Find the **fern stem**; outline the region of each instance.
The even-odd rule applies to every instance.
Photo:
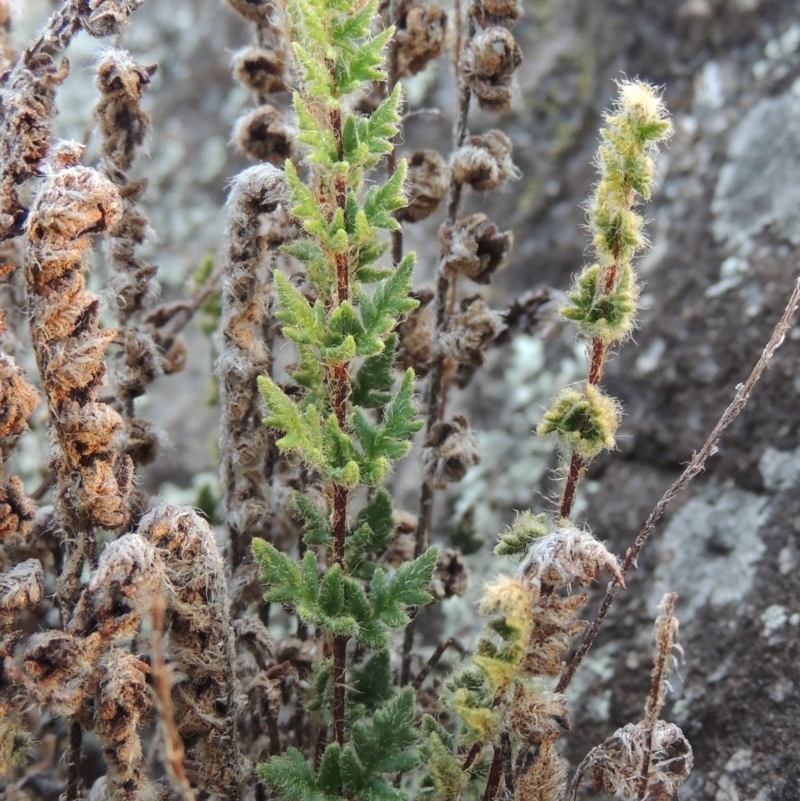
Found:
[[[504,770],[504,749],[495,744],[493,758],[489,772],[486,786],[483,798],[483,801],[494,801],[498,795],[500,783]]]
[[[563,518],[569,518],[571,514],[574,503],[577,486],[584,467],[584,460],[574,451],[571,457],[569,469],[562,496],[559,508],[559,515]]]
[[[785,309],[759,359],[745,382],[737,385],[736,394],[717,422],[701,448],[694,455],[680,476],[666,491],[653,509],[644,525],[637,535],[632,546],[628,548],[620,569],[623,580],[635,564],[652,531],[671,503],[705,467],[707,460],[717,452],[718,443],[727,429],[744,410],[755,387],[772,357],[783,342],[800,303],[800,279],[798,279]],[[570,683],[575,673],[593,644],[600,628],[622,586],[620,578],[614,578],[609,584],[602,602],[594,618],[585,633],[577,651],[563,672],[555,689],[556,693],[563,692]]]
[[[68,743],[66,765],[66,786],[64,795],[65,801],[78,801],[80,797],[80,767],[83,730],[80,723],[73,720],[69,725],[68,736]]]
[[[332,709],[334,736],[339,745],[344,745],[345,739],[346,695],[346,655],[348,638],[343,635],[333,635],[333,665],[332,669],[333,691],[333,705]],[[348,490],[343,485],[333,484],[333,514],[332,525],[334,537],[334,563],[344,567],[347,530]],[[332,377],[334,413],[341,429],[345,430],[348,414],[348,400],[351,390],[348,363],[334,368]],[[347,253],[336,254],[337,301],[341,304],[350,298],[350,267]],[[338,158],[343,161],[342,119],[341,110],[337,107],[332,110],[330,119],[337,146]],[[335,201],[338,208],[344,210],[346,205],[346,179],[340,175],[335,182]]]
[[[562,518],[570,518],[573,509],[577,488],[586,467],[586,462],[577,452],[573,452],[559,507],[559,513]],[[599,385],[602,378],[604,366],[608,352],[608,345],[601,337],[596,337],[591,340],[591,356],[588,377],[588,383],[595,386]],[[609,294],[617,282],[621,267],[620,260],[620,250],[618,246],[614,251],[614,259],[612,263],[606,270],[603,279],[603,293]]]
[[[342,746],[345,741],[346,689],[346,654],[348,638],[343,635],[333,635],[333,666],[332,670],[333,688],[333,724],[335,740]],[[343,565],[345,552],[346,524],[348,493],[346,489],[339,485],[334,485],[333,519],[334,541],[334,559],[336,564]]]

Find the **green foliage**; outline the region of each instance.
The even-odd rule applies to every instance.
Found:
[[[591,226],[594,236],[594,244],[596,251],[604,266],[629,261],[644,243],[643,228],[643,219],[633,211],[615,206],[606,196],[605,191],[608,187],[601,187],[596,195],[595,204],[590,209]]]
[[[352,739],[341,753],[340,766],[344,789],[347,795],[354,798],[376,798],[400,801],[406,798],[406,794],[392,785],[383,775],[405,771],[414,767],[419,761],[418,754],[412,748],[418,737],[414,724],[414,691],[407,687],[376,712],[370,722],[359,721],[352,726]]]
[[[323,428],[318,409],[313,405],[308,405],[304,408],[295,402],[268,376],[258,376],[258,386],[268,409],[268,415],[264,420],[264,425],[284,431],[285,435],[275,443],[281,450],[297,452],[310,466],[322,468],[326,466]]]
[[[415,264],[415,257],[413,253],[408,253],[389,276],[379,284],[372,297],[362,294],[359,298],[359,304],[365,329],[374,335],[387,334],[392,331],[399,317],[414,310],[420,303],[415,299],[408,296],[411,290],[412,275]]]
[[[427,591],[436,564],[437,552],[435,548],[430,548],[415,560],[403,564],[392,574],[379,567],[374,571],[368,594],[364,592],[356,581],[352,580],[348,587],[351,593],[348,599],[350,608],[358,621],[359,628],[355,635],[356,639],[369,648],[377,649],[384,648],[389,642],[392,630],[406,625],[410,620],[408,608],[429,603],[433,599]]]
[[[410,437],[423,426],[423,421],[418,417],[413,395],[415,375],[410,367],[406,372],[400,387],[384,409],[383,420],[377,423],[373,423],[363,408],[355,407],[353,413],[353,429],[362,450],[360,465],[362,480],[367,486],[374,486],[384,479],[390,467],[390,460],[396,460],[406,455],[411,447]]]
[[[562,316],[574,322],[582,334],[589,339],[597,338],[608,344],[625,337],[634,326],[638,293],[631,264],[626,262],[622,267],[617,281],[608,291],[604,291],[602,284],[603,271],[600,265],[596,264],[586,269],[576,278],[568,297],[570,304],[558,310]]]
[[[351,403],[355,406],[370,409],[378,408],[388,403],[392,396],[391,389],[394,380],[393,369],[397,352],[397,336],[392,334],[387,336],[384,342],[384,350],[364,360],[353,380],[351,388]]]
[[[672,129],[665,109],[655,88],[637,81],[622,81],[619,85],[619,99],[612,113],[607,114],[596,161],[600,179],[588,207],[588,216],[598,262],[588,267],[576,278],[568,295],[569,303],[559,311],[562,315],[575,323],[581,334],[592,341],[592,364],[587,384],[583,389],[565,388],[554,401],[537,430],[540,435],[555,434],[564,445],[585,461],[591,460],[603,449],[613,447],[620,414],[619,405],[596,386],[601,377],[609,345],[627,336],[634,326],[638,296],[638,289],[632,263],[633,255],[644,245],[643,218],[634,210],[640,198],[649,199],[655,168],[653,158],[657,145],[669,137]],[[574,498],[574,485],[564,497]],[[572,474],[567,482],[577,481],[576,474]],[[571,509],[562,509],[562,514],[568,516]]]
[[[335,634],[352,637],[368,647],[378,649],[387,646],[392,629],[405,625],[409,622],[408,608],[429,603],[433,598],[427,591],[436,563],[437,551],[432,547],[415,560],[404,563],[391,574],[380,567],[374,571],[368,592],[356,579],[344,574],[342,566],[334,564],[320,578],[316,555],[310,549],[299,564],[292,557],[261,538],[254,538],[251,549],[260,568],[261,580],[269,587],[264,596],[266,600],[279,603],[293,610],[305,623],[322,626]]]
[[[373,608],[373,617],[388,628],[404,626],[409,622],[406,608],[427,604],[432,600],[432,596],[427,592],[436,564],[438,553],[436,547],[431,547],[414,560],[404,563],[390,576],[381,568],[376,570],[372,580],[370,598]]]
[[[568,448],[579,454],[583,459],[592,459],[605,449],[613,448],[620,415],[618,404],[591,384],[586,384],[583,389],[565,388],[551,405],[537,429],[537,433],[542,436],[553,434]]]
[[[325,726],[329,725],[332,719],[333,693],[333,686],[331,672],[333,661],[329,659],[323,659],[313,665],[309,682],[309,691],[305,703],[306,709],[314,715]]]
[[[388,649],[384,648],[375,652],[360,665],[354,667],[351,672],[349,684],[350,692],[350,700],[349,709],[351,718],[359,718],[366,714],[371,714],[382,704],[391,699],[395,692],[392,672],[391,657]]]
[[[347,541],[347,566],[352,573],[366,579],[371,578],[376,566],[368,557],[388,546],[394,535],[395,528],[391,497],[385,489],[378,489],[370,500],[357,515]]]
[[[421,801],[455,801],[461,797],[469,782],[469,774],[462,769],[462,761],[455,748],[455,738],[430,715],[424,715],[422,723],[422,733],[423,739],[420,749],[420,756],[429,771],[423,781],[419,797]]]
[[[489,740],[499,729],[500,717],[495,708],[495,699],[484,675],[478,670],[470,669],[457,674],[449,683],[450,694],[447,699],[447,704],[461,719],[466,729],[461,735],[461,740],[467,744]]]
[[[393,785],[390,775],[413,768],[420,759],[414,748],[418,738],[414,723],[414,694],[412,688],[407,688],[376,709],[370,720],[361,719],[351,724],[352,738],[343,748],[336,742],[328,744],[321,758],[319,768],[316,772],[301,752],[293,748],[259,766],[259,777],[286,801],[340,801],[344,798],[384,799],[388,801],[405,801],[407,794]]]
[[[510,531],[501,535],[493,553],[499,555],[511,555],[520,556],[526,554],[533,542],[549,533],[550,529],[547,523],[547,517],[546,513],[534,515],[530,510],[526,510],[517,517]]]
[[[346,801],[337,791],[341,783],[338,768],[339,745],[334,743],[329,745],[321,761],[320,768],[316,773],[304,755],[295,748],[291,748],[283,755],[274,757],[267,762],[259,765],[258,770],[260,779],[270,786],[276,794],[286,801]]]
[[[599,260],[604,267],[610,264],[627,262],[644,243],[642,218],[633,211],[638,196],[647,201],[650,197],[655,169],[653,158],[657,145],[670,137],[672,128],[665,109],[655,90],[647,84],[635,81],[622,81],[619,86],[619,99],[613,112],[605,116],[605,127],[600,131],[604,141],[599,148],[596,162],[600,176],[595,194],[589,205],[589,222]]]
[[[303,524],[303,541],[308,546],[318,545],[322,546],[329,545],[332,541],[333,536],[328,518],[307,498],[297,491],[292,497],[293,511]]]
[[[325,311],[323,306],[318,302],[312,307],[300,290],[293,286],[281,272],[276,272],[275,276],[277,293],[280,306],[279,310],[276,314],[277,318],[284,323],[282,333],[299,344],[318,345],[322,342],[325,332]]]
[[[364,206],[364,211],[368,223],[374,228],[390,230],[399,230],[400,224],[391,213],[407,205],[407,200],[403,191],[403,187],[407,173],[407,164],[404,159],[399,161],[396,169],[387,181],[382,185],[371,187],[367,194]]]

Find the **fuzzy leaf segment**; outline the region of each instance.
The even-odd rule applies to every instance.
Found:
[[[594,385],[587,383],[581,388],[568,387],[563,390],[545,413],[543,420],[537,428],[537,433],[542,436],[554,434],[567,449],[579,454],[582,458],[590,460],[599,454],[603,449],[612,449],[615,445],[615,436],[621,414],[619,405],[616,400],[606,395]]]
[[[586,268],[576,278],[568,297],[570,303],[559,311],[575,324],[585,338],[601,342],[606,346],[629,335],[634,326],[639,291],[632,266],[632,257],[646,245],[643,217],[636,211],[639,200],[650,200],[655,171],[654,158],[658,145],[670,137],[673,128],[656,88],[640,81],[624,81],[619,84],[618,100],[613,110],[605,116],[605,125],[601,130],[602,141],[597,152],[596,163],[599,179],[595,192],[588,204],[588,221],[598,262]]]
[[[319,769],[315,771],[301,752],[293,748],[285,754],[259,766],[260,777],[286,801],[342,801],[346,798],[381,799],[381,801],[405,801],[407,794],[393,785],[391,774],[409,770],[419,763],[419,756],[413,747],[417,739],[414,723],[414,693],[410,687],[398,694],[387,704],[370,718],[353,723],[351,740],[342,748],[337,742],[327,745],[320,761]]]
[[[379,567],[373,571],[371,583],[365,587],[362,582],[346,574],[340,565],[334,565],[321,574],[314,552],[308,550],[300,563],[261,538],[253,540],[253,554],[260,567],[262,581],[269,586],[264,599],[292,608],[305,624],[321,626],[334,633],[352,637],[370,649],[380,649],[388,644],[393,630],[409,623],[408,608],[429,603],[433,598],[427,591],[436,565],[437,549],[430,548],[416,559],[405,563],[392,572]]]

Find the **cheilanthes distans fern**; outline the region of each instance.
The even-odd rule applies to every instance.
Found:
[[[433,548],[391,572],[375,564],[374,554],[392,541],[394,526],[390,496],[380,487],[395,461],[408,453],[411,437],[421,426],[414,399],[414,374],[410,369],[395,383],[396,322],[417,305],[409,296],[414,257],[408,254],[396,267],[378,263],[388,246],[384,232],[399,227],[393,213],[407,204],[402,188],[407,168],[402,160],[385,181],[371,175],[390,151],[398,129],[401,94],[398,86],[366,117],[352,111],[355,98],[384,77],[384,51],[393,29],[371,33],[378,2],[298,2],[287,6],[301,82],[293,100],[301,142],[308,147],[305,165],[285,164],[293,213],[302,222],[303,234],[285,249],[305,265],[310,291],[302,291],[280,272],[275,275],[282,331],[298,347],[290,388],[264,375],[258,382],[269,412],[264,423],[282,433],[276,445],[322,477],[324,508],[297,494],[294,509],[304,521],[303,556],[300,561],[258,538],[252,548],[268,588],[266,598],[289,608],[324,641],[325,663],[318,671],[307,706],[315,710],[327,735],[315,769],[304,754],[294,748],[262,765],[260,775],[284,801],[347,797],[404,798],[390,776],[416,765],[413,690],[392,691],[388,649],[393,632],[408,622],[408,608],[430,601],[427,589],[437,558]]]

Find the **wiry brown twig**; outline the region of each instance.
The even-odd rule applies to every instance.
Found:
[[[185,751],[175,721],[171,697],[173,683],[171,671],[166,664],[164,653],[163,636],[165,625],[165,599],[159,594],[153,600],[152,608],[153,632],[151,638],[152,666],[151,672],[158,703],[161,727],[164,741],[165,763],[170,780],[185,801],[195,801],[196,795],[187,776],[185,764]]]
[[[668,673],[673,654],[678,626],[678,621],[674,614],[677,597],[677,593],[667,593],[661,602],[655,628],[655,642],[654,665],[651,678],[651,689],[645,708],[645,714],[643,722],[645,731],[644,749],[638,793],[639,801],[644,801],[648,793],[650,766],[652,756],[654,732],[665,700]]]
[[[449,637],[437,646],[431,656],[415,678],[413,684],[414,689],[418,690],[431,672],[439,662],[444,654],[448,649],[452,648],[463,657],[466,656],[467,652],[463,645],[455,638]]]
[[[738,385],[734,398],[719,419],[701,448],[694,455],[682,474],[667,490],[654,508],[626,554],[621,566],[622,579],[615,577],[609,584],[603,600],[594,618],[585,633],[577,651],[561,675],[556,690],[561,693],[570,683],[576,671],[592,646],[601,626],[624,583],[624,577],[635,564],[651,533],[671,503],[703,469],[707,460],[717,452],[718,443],[727,429],[744,410],[753,391],[772,357],[783,342],[800,302],[800,278],[798,280],[783,313],[775,327],[759,359],[745,382]]]

